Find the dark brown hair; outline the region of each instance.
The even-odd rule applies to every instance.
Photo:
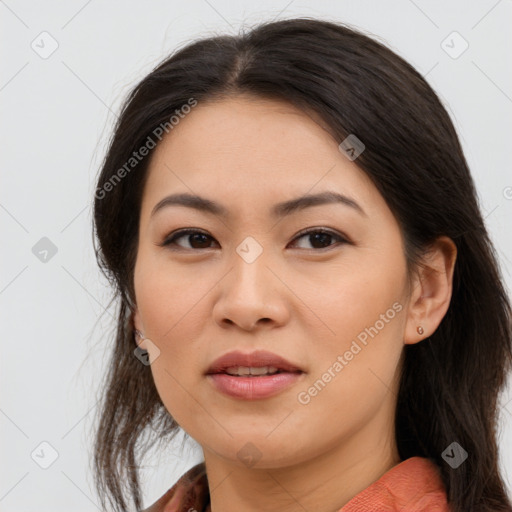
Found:
[[[413,67],[378,41],[339,23],[308,18],[267,22],[236,36],[221,35],[194,41],[167,58],[136,86],[124,103],[98,178],[94,204],[94,232],[99,245],[95,247],[98,264],[113,286],[118,305],[117,329],[109,369],[105,378],[94,452],[95,483],[104,508],[108,499],[116,511],[127,511],[129,501],[139,511],[142,505],[139,467],[141,455],[156,442],[168,442],[179,428],[167,411],[157,393],[149,366],[143,365],[133,354],[135,346],[131,313],[135,300],[133,276],[137,250],[140,207],[149,156],[120,178],[119,171],[149,136],[192,98],[200,103],[240,94],[283,100],[319,116],[339,142],[354,133],[366,146],[356,163],[371,178],[399,222],[405,242],[408,268],[414,269],[428,245],[439,236],[446,235],[454,241],[458,251],[450,306],[438,329],[420,344],[404,346],[404,359],[396,411],[396,440],[401,460],[414,456],[428,457],[439,466],[453,512],[512,511],[499,469],[497,431],[499,414],[498,397],[512,366],[511,308],[502,280],[496,254],[484,224],[472,178],[453,124],[435,92]],[[452,469],[442,458],[443,451],[455,440],[469,455],[457,469]]]

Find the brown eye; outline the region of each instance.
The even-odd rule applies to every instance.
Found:
[[[175,233],[169,238],[164,241],[161,245],[164,246],[177,246],[181,248],[188,249],[206,249],[210,248],[209,245],[213,239],[212,237],[203,232],[190,229],[185,230],[181,230]],[[175,243],[180,239],[183,238],[188,241],[189,247],[184,247],[180,244]]]
[[[203,231],[191,229],[183,229],[174,233],[159,245],[175,250],[185,249],[186,250],[195,250],[208,249],[212,248],[211,243],[215,239]],[[299,247],[310,250],[319,249],[317,250],[327,249],[335,245],[333,242],[346,243],[350,243],[344,236],[332,231],[324,229],[310,229],[301,233],[295,237],[294,242],[303,238],[307,240],[307,243],[311,244],[310,247]],[[185,239],[188,246],[176,242],[181,239]]]
[[[334,232],[326,230],[317,229],[313,229],[302,233],[293,240],[299,240],[304,237],[310,243],[312,247],[302,247],[308,249],[323,249],[331,247],[334,244],[330,243],[333,238],[342,243],[349,243],[346,239],[340,235]]]

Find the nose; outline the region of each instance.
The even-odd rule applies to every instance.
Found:
[[[217,324],[224,328],[235,325],[246,331],[251,331],[259,327],[273,328],[284,325],[288,321],[289,313],[287,298],[288,289],[270,263],[262,254],[254,261],[248,262],[236,253],[232,259],[231,269],[218,285],[220,290],[213,308],[213,316]]]

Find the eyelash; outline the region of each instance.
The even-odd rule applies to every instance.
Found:
[[[198,251],[211,249],[211,247],[200,249],[178,247],[175,241],[187,235],[200,234],[204,235],[214,240],[209,234],[203,231],[189,228],[176,231],[167,237],[164,242],[158,245],[162,247],[166,247],[172,250]],[[317,233],[325,234],[338,239],[343,244],[350,244],[351,242],[345,237],[340,234],[328,229],[320,228],[311,228],[306,230],[299,232],[292,241],[297,240],[305,236]],[[313,248],[311,249],[303,249],[317,252],[323,252],[336,246],[334,243],[326,247],[318,249]],[[173,245],[179,248],[170,248]]]

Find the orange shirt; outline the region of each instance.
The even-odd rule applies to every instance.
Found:
[[[337,512],[451,512],[447,501],[445,488],[441,479],[439,469],[430,459],[421,457],[412,457],[403,461],[389,470],[377,480],[350,500]],[[193,467],[187,472],[156,502],[142,512],[187,512],[191,509],[200,512],[211,512],[208,485],[204,462]]]

